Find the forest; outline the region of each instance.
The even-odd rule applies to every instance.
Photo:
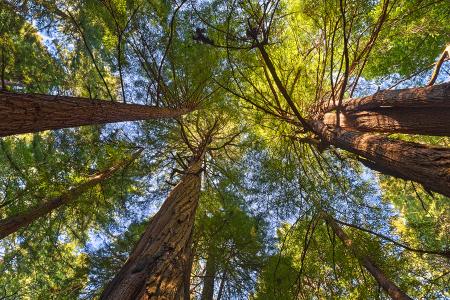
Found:
[[[377,299],[450,299],[450,61],[450,0],[0,0],[0,299],[204,300]]]

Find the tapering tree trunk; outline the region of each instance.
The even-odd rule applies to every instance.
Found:
[[[208,256],[206,263],[206,267],[205,265],[206,270],[203,282],[203,287],[202,291],[201,300],[213,300],[216,271],[216,263],[214,257],[210,252]]]
[[[130,104],[76,97],[43,95],[41,94],[21,94],[6,92],[0,92],[0,136],[4,136],[23,133],[28,133],[40,131],[106,123],[176,117],[189,112],[191,108],[170,108],[152,107],[144,105]]]
[[[74,200],[83,193],[95,185],[104,181],[113,176],[116,172],[136,159],[142,151],[142,148],[134,153],[130,158],[122,161],[106,169],[88,177],[86,181],[70,189],[66,192],[54,198],[46,200],[41,204],[25,212],[0,220],[0,239],[5,237],[30,224],[37,219],[46,215],[56,209]]]
[[[184,293],[185,271],[189,269],[191,241],[195,215],[200,193],[201,179],[202,155],[192,162],[179,182],[170,193],[157,213],[151,220],[141,238],[125,264],[116,276],[108,285],[103,292],[101,299],[127,300],[142,299],[166,299],[170,300],[182,298]]]
[[[378,268],[371,258],[368,256],[363,254],[338,224],[332,217],[325,213],[322,214],[326,221],[331,227],[333,231],[347,248],[350,249],[355,256],[360,262],[369,272],[392,299],[397,300],[413,300],[405,293],[394,283],[384,274],[382,270]]]
[[[311,121],[310,124],[318,135],[326,142],[337,147],[358,155],[375,164],[380,169],[386,170],[390,174],[394,174],[398,177],[411,180],[422,184],[425,188],[442,194],[450,197],[450,149],[446,148],[432,147],[420,144],[391,139],[379,135],[338,128],[330,128],[319,121]]]
[[[414,107],[410,108],[382,108],[384,107],[370,110],[356,111],[352,111],[340,113],[339,126],[348,129],[354,129],[365,132],[396,133],[427,135],[438,136],[450,136],[450,108],[440,107],[442,108],[432,108],[428,107],[422,108],[418,108]],[[335,112],[329,112],[324,115],[324,123],[333,126],[337,124],[337,117]]]
[[[450,83],[447,83],[438,85],[425,87],[395,90],[385,90],[366,97],[349,99],[342,104],[339,126],[346,128],[353,128],[360,131],[371,132],[398,133],[444,136],[450,136]],[[329,112],[324,114],[324,123],[330,125],[336,125],[336,112],[330,112],[335,106],[331,105],[325,110]]]
[[[385,107],[422,108],[430,107],[435,108],[450,108],[450,82],[442,84],[424,87],[411,88],[392,90],[384,90],[366,97],[354,98],[343,101],[341,110],[345,111],[359,111]],[[331,104],[325,108],[326,112],[331,111],[337,107]]]

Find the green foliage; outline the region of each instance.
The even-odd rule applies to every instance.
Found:
[[[0,33],[0,57],[1,79],[7,89],[18,89],[24,91],[31,91],[44,93],[61,85],[61,79],[62,70],[42,43],[43,36],[22,17],[18,15],[9,8],[1,5],[0,10]]]
[[[134,0],[40,1],[3,1],[0,5],[0,76],[7,91],[71,95],[167,107],[187,106],[196,110],[175,120],[149,120],[144,122],[84,127],[1,138],[0,144],[0,219],[28,210],[82,182],[90,175],[128,157],[138,147],[145,147],[142,156],[107,181],[97,185],[73,201],[0,241],[0,299],[62,299],[97,298],[105,285],[122,266],[152,215],[182,174],[187,164],[208,133],[213,137],[205,155],[201,195],[195,222],[192,284],[193,298],[200,299],[207,265],[213,265],[216,298],[225,299],[386,299],[386,295],[371,276],[319,216],[323,212],[347,224],[342,226],[362,255],[368,255],[392,281],[414,298],[449,299],[449,260],[441,255],[422,253],[407,248],[444,252],[450,250],[449,198],[425,191],[418,185],[375,173],[361,166],[356,155],[320,143],[318,136],[302,128],[282,89],[289,95],[300,114],[306,118],[314,118],[317,106],[326,99],[337,99],[339,83],[347,80],[344,97],[372,93],[371,86],[376,83],[385,86],[410,77],[416,82],[425,82],[424,72],[414,75],[434,62],[448,41],[450,6],[447,1],[421,0],[373,1],[356,0],[294,1],[196,1]],[[395,134],[391,138],[449,147],[448,137],[438,138]],[[258,48],[263,45],[276,73],[269,69]],[[349,71],[345,80],[346,48],[348,52]],[[281,80],[281,89],[275,82],[275,74]]]

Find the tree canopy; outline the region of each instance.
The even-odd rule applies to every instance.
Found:
[[[446,0],[297,0],[58,0],[0,1],[0,299],[436,299],[450,299],[450,63],[450,3]]]

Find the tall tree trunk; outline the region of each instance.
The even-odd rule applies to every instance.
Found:
[[[350,249],[355,256],[365,268],[369,271],[379,284],[387,293],[392,299],[397,300],[413,300],[398,287],[384,274],[382,270],[378,268],[371,258],[368,256],[363,254],[338,224],[331,216],[325,213],[322,213],[322,216],[331,227],[333,231],[347,248]]]
[[[385,90],[366,97],[349,99],[342,104],[339,126],[346,128],[353,128],[360,131],[371,132],[399,133],[444,136],[450,136],[450,83],[447,83],[438,85],[425,87],[395,90]],[[337,106],[330,105],[326,110],[328,113],[324,113],[324,123],[330,125],[336,125],[337,117],[336,112],[329,112]]]
[[[425,188],[442,194],[450,197],[450,149],[444,148],[432,147],[420,144],[391,139],[378,135],[339,128],[331,129],[319,121],[312,121],[310,124],[321,138],[328,143],[337,147],[358,155],[377,165],[379,169],[385,170],[390,174],[394,174],[398,177],[411,180],[422,184]]]
[[[202,291],[201,300],[213,300],[214,291],[214,287],[216,272],[216,263],[214,257],[210,252],[208,256],[206,263],[206,270],[203,282],[203,287]]]
[[[170,108],[152,107],[144,105],[130,104],[76,97],[44,95],[40,94],[21,94],[6,92],[0,92],[0,137],[15,134],[36,132],[40,131],[106,123],[176,117],[188,113],[191,109],[186,107],[180,108]]]
[[[5,237],[28,225],[37,219],[46,215],[56,209],[74,200],[83,193],[97,184],[104,181],[113,176],[116,172],[129,164],[137,158],[142,151],[142,148],[134,153],[129,159],[123,160],[107,169],[106,169],[88,177],[86,181],[70,189],[66,192],[57,197],[45,201],[41,204],[25,212],[0,220],[0,239]]]
[[[341,110],[345,111],[356,111],[369,110],[383,107],[424,108],[429,107],[450,109],[450,83],[444,83],[442,84],[424,87],[411,88],[392,90],[384,90],[369,96],[358,98],[354,98],[343,101]],[[335,109],[337,106],[330,102],[328,106],[322,108],[325,113]]]
[[[340,113],[339,122],[339,126],[348,129],[356,129],[359,131],[368,132],[397,133],[414,134],[440,136],[450,136],[450,108],[432,108],[428,107],[422,108],[413,107],[403,108],[386,108],[382,107],[369,110],[357,111],[352,111]],[[329,112],[324,115],[324,124],[336,126],[337,122],[337,117],[335,112]]]
[[[149,223],[144,233],[125,264],[116,276],[108,285],[103,292],[101,299],[127,300],[142,299],[178,299],[183,297],[184,291],[185,272],[190,262],[190,252],[195,214],[200,194],[202,162],[203,154],[192,161],[181,180],[170,193],[159,210]]]

